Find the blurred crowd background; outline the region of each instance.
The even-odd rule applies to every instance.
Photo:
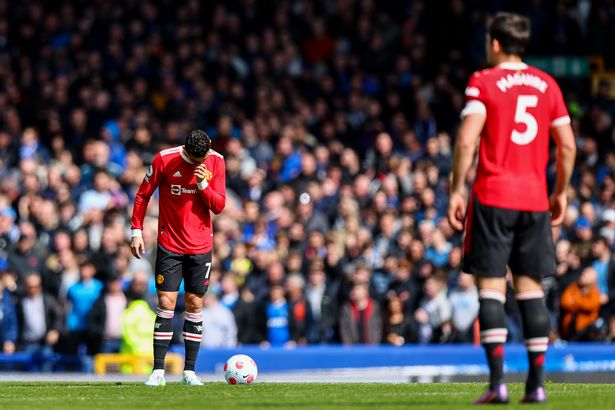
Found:
[[[158,206],[154,196],[145,222],[146,259],[131,258],[128,240],[133,197],[151,160],[159,150],[180,144],[191,129],[204,128],[226,160],[228,197],[225,211],[215,219],[215,247],[211,286],[205,300],[205,347],[257,344],[280,346],[326,343],[365,344],[451,343],[473,341],[479,301],[472,277],[460,272],[461,236],[450,228],[445,217],[448,177],[465,84],[472,71],[484,67],[485,19],[503,8],[529,15],[533,25],[530,55],[598,55],[608,68],[615,69],[615,1],[460,1],[289,0],[175,1],[0,1],[0,341],[3,352],[133,352],[149,354],[155,302],[154,269]],[[615,340],[615,266],[612,255],[615,236],[615,104],[603,86],[591,94],[589,79],[560,80],[580,148],[565,223],[552,231],[557,245],[557,273],[544,281],[552,323],[552,340]],[[506,302],[511,342],[522,341],[518,309],[512,296]],[[555,167],[547,171],[553,183]]]

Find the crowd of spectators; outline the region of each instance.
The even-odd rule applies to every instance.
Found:
[[[153,275],[158,205],[153,197],[142,234],[147,248],[145,260],[132,259],[127,241],[132,199],[154,154],[163,148],[179,145],[194,127],[206,130],[226,160],[228,197],[225,211],[215,218],[214,257],[210,289],[205,300],[205,346],[385,343],[390,344],[472,342],[479,301],[472,276],[460,272],[461,235],[452,230],[444,217],[452,148],[466,80],[484,61],[484,24],[489,14],[503,8],[528,14],[534,27],[529,53],[545,55],[596,54],[614,69],[615,5],[614,1],[398,1],[350,0],[108,1],[0,2],[0,347],[6,355],[20,349],[32,352],[128,351],[146,354],[151,344],[151,309],[156,303]],[[587,79],[561,82],[580,148],[565,223],[552,231],[557,245],[557,273],[543,280],[553,324],[552,340],[609,340],[615,338],[615,265],[613,258],[615,234],[615,106],[605,85],[592,94]],[[506,303],[511,341],[522,341],[517,305],[511,296]],[[552,183],[554,166],[547,172]]]

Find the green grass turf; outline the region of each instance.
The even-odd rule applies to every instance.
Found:
[[[233,386],[220,383],[208,383],[203,388],[170,383],[166,387],[150,388],[138,384],[88,383],[12,383],[0,383],[0,410],[19,409],[130,409],[211,409],[215,410],[232,409],[292,409],[296,410],[313,409],[454,409],[477,408],[470,404],[486,387],[482,384],[331,384],[263,383],[247,386]],[[539,409],[615,409],[615,386],[595,384],[549,384],[547,388],[550,402]],[[512,404],[495,408],[528,408],[528,405],[517,405],[523,389],[522,384],[509,384]]]

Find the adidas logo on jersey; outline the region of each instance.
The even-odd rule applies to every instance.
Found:
[[[173,175],[173,177],[182,177],[182,173],[181,175],[180,171],[176,171]]]

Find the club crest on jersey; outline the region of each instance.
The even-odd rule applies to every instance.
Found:
[[[165,279],[163,275],[162,274],[158,274],[156,277],[156,283],[159,285],[163,284]]]
[[[212,178],[213,176],[212,172],[206,169],[205,170],[205,179],[208,183]]]

